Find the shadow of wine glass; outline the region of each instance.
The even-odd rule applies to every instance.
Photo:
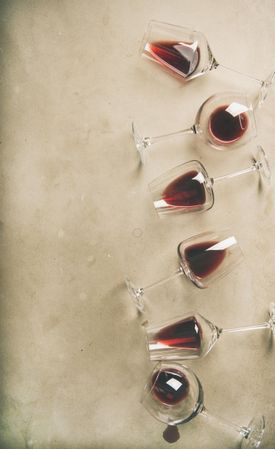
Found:
[[[273,332],[270,332],[266,347],[266,351],[268,355],[269,354],[272,352],[273,352],[274,348],[274,336]]]

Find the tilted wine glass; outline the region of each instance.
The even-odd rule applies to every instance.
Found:
[[[128,278],[125,280],[128,291],[137,308],[140,312],[144,312],[144,293],[154,287],[159,286],[176,277],[184,274],[198,288],[206,288],[214,281],[229,273],[242,259],[243,255],[236,238],[229,230],[223,231],[208,231],[194,236],[179,243],[177,250],[179,261],[179,267],[172,275],[158,281],[145,287],[136,287],[132,281]]]
[[[190,421],[199,415],[206,417],[214,417],[222,424],[236,431],[242,437],[241,444],[241,449],[256,449],[260,447],[265,428],[265,421],[264,416],[259,416],[251,420],[248,426],[238,426],[225,419],[214,416],[208,412],[204,404],[204,394],[202,386],[198,378],[190,368],[178,363],[168,362],[169,363],[161,362],[155,366],[148,379],[143,392],[141,402],[148,412],[156,419],[171,426],[183,424]]]
[[[265,329],[272,332],[273,336],[275,335],[275,304],[271,303],[269,307],[269,316],[268,320],[260,324],[231,328],[220,328],[198,313],[188,313],[160,324],[154,324],[146,327],[146,333],[150,359],[153,360],[175,360],[194,359],[203,357],[209,353],[220,337],[225,334],[252,331],[261,330]]]
[[[203,33],[184,27],[153,20],[151,20],[143,38],[141,48],[141,55],[159,64],[163,69],[185,81],[193,79],[206,74],[210,71],[220,67],[253,80],[262,86],[262,93],[261,98],[265,98],[267,92],[271,85],[274,78],[275,71],[272,71],[266,80],[261,80],[218,63],[211,50],[208,41]]]
[[[249,173],[255,173],[260,175],[260,179],[269,182],[271,178],[271,172],[267,157],[262,147],[257,145],[257,151],[255,157],[253,157],[251,166],[245,169],[219,177],[214,178],[210,177],[207,171],[201,162],[196,160],[189,161],[171,169],[157,178],[149,184],[149,189],[152,195],[154,206],[158,214],[203,212],[210,209],[214,204],[214,193],[213,186],[221,181],[231,179]]]
[[[238,148],[257,136],[256,123],[254,112],[258,105],[259,95],[255,97],[238,92],[231,92],[225,92],[217,93],[211,96],[204,101],[199,108],[192,126],[178,131],[167,134],[151,137],[142,137],[137,130],[133,122],[132,125],[132,132],[136,148],[140,157],[141,162],[145,163],[145,155],[151,146],[157,143],[180,135],[193,134],[199,138],[207,145],[218,150],[229,150]]]

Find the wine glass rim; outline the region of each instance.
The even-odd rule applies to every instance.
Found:
[[[238,243],[238,241],[236,237],[234,232],[232,232],[230,228],[223,228],[219,229],[210,229],[197,234],[191,236],[187,238],[182,240],[178,245],[178,247],[181,243],[191,241],[196,238],[196,239],[199,238],[215,233],[218,237],[222,235],[227,235],[235,238],[236,240],[237,245]]]
[[[154,188],[154,184],[161,182],[159,180],[160,176],[164,175],[167,176],[171,173],[175,171],[188,164],[195,164],[199,165],[202,170],[203,171],[206,178],[206,179],[210,179],[208,172],[206,168],[202,162],[196,159],[193,159],[186,161],[179,164],[169,169],[165,172],[158,176],[148,183],[148,187],[149,191],[152,191]]]
[[[154,19],[150,19],[148,23],[148,29],[151,25],[155,24],[167,26],[176,28],[190,32],[195,33],[202,36],[206,39],[206,38],[203,32],[195,30],[190,26],[184,26],[177,24],[172,23],[160,20]]]
[[[183,319],[191,317],[202,316],[200,313],[194,310],[190,310],[181,315],[176,315],[169,319],[159,321],[156,323],[153,322],[152,324],[147,323],[144,327],[145,332],[147,333],[149,332],[156,327],[160,327],[164,325],[168,325]]]
[[[199,109],[201,109],[204,105],[206,103],[213,99],[221,97],[237,97],[246,99],[248,108],[249,110],[253,111],[253,107],[252,98],[250,100],[250,96],[248,92],[243,92],[239,90],[230,90],[226,91],[215,92],[204,100]]]

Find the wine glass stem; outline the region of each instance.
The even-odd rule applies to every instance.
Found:
[[[247,74],[236,70],[226,66],[220,64],[219,63],[217,67],[222,67],[222,68],[233,72],[237,74],[251,79],[263,85],[264,81]]]
[[[154,287],[159,286],[169,281],[178,276],[183,274],[184,272],[181,266],[173,273],[173,274],[160,280],[149,285],[143,288],[141,288],[142,292],[142,293],[146,290],[148,290]]]
[[[266,322],[264,322],[264,323],[256,325],[244,326],[236,328],[230,328],[220,329],[220,334],[227,333],[234,333],[241,332],[258,330],[265,329],[270,329],[270,323]]]
[[[200,415],[201,415],[207,418],[213,419],[225,425],[226,426],[231,428],[236,431],[244,437],[248,437],[250,430],[246,427],[237,425],[234,423],[218,416],[218,417],[212,414],[211,412],[211,415],[205,407],[204,406],[200,413]]]
[[[229,179],[243,175],[249,173],[257,171],[259,168],[256,162],[251,167],[232,173],[222,176],[214,178],[211,178],[211,180],[212,184],[228,179]]]
[[[175,137],[179,135],[188,134],[194,134],[196,133],[195,128],[193,125],[192,127],[181,130],[167,134],[157,136],[149,137],[144,137],[143,140],[146,145],[149,146],[153,144],[157,143],[163,140],[168,139],[172,137]]]

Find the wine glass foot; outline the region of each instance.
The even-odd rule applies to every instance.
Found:
[[[254,160],[255,166],[259,172],[260,175],[262,180],[266,182],[265,183],[269,184],[271,180],[271,171],[267,156],[265,152],[262,147],[258,145],[257,148],[257,152],[256,156]]]
[[[142,312],[144,311],[143,289],[135,287],[135,286],[129,278],[126,278],[125,281],[127,288],[131,298],[139,311]]]
[[[259,416],[252,419],[246,429],[250,432],[242,439],[241,449],[256,449],[260,447],[265,429],[265,420],[264,416]]]
[[[141,163],[144,163],[145,161],[145,154],[144,154],[146,150],[150,145],[148,138],[144,137],[146,138],[141,137],[136,128],[134,122],[132,122],[132,133],[137,151],[138,151]]]
[[[273,82],[275,78],[275,71],[272,71],[268,76],[262,83],[260,90],[259,99],[259,106],[261,106],[265,100],[271,87]]]
[[[271,302],[269,308],[269,315],[270,317],[269,322],[271,329],[273,333],[274,336],[275,334],[275,303]]]

